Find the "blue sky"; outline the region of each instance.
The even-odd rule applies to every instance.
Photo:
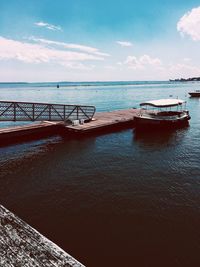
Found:
[[[165,80],[178,77],[200,76],[200,56],[198,52],[200,44],[200,2],[195,0],[186,1],[176,0],[160,1],[156,0],[148,1],[120,0],[116,1],[108,0],[94,1],[90,0],[25,0],[0,0],[0,81],[78,81],[111,80]]]

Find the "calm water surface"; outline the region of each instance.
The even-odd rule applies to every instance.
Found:
[[[126,130],[119,132],[87,137],[83,139],[64,139],[58,136],[43,140],[9,146],[0,148],[0,203],[14,212],[83,263],[88,267],[117,266],[188,266],[195,267],[200,265],[200,232],[199,227],[200,211],[200,99],[189,99],[187,93],[191,90],[198,89],[198,83],[168,84],[170,83],[144,84],[140,83],[135,85],[89,86],[63,86],[57,90],[55,86],[5,85],[0,85],[0,100],[6,100],[10,99],[15,100],[61,103],[70,103],[95,105],[98,111],[103,111],[136,107],[144,100],[167,98],[171,95],[187,100],[187,107],[190,111],[191,116],[190,127],[167,133],[136,133],[134,129]],[[1,127],[12,125],[12,123],[0,123]]]

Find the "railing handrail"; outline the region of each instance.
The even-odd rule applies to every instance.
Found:
[[[74,104],[70,104],[54,103],[50,103],[36,102],[32,102],[20,101],[4,100],[0,100],[0,103],[17,103],[30,104],[34,104],[49,105],[54,105],[65,106],[69,106],[84,107],[90,107],[95,108],[95,106],[91,105]]]
[[[77,120],[81,119],[86,120],[91,120],[95,114],[96,110],[95,106],[82,105],[62,104],[43,103],[39,102],[35,102],[13,101],[4,100],[0,102],[0,121],[44,121],[42,120],[57,121]]]

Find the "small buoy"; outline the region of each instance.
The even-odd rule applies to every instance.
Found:
[[[59,84],[57,84],[57,88],[59,88]]]

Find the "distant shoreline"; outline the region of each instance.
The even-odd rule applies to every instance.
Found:
[[[191,77],[193,78],[189,78],[185,79],[187,78],[174,79],[174,80],[171,79],[168,81],[172,82],[170,81],[175,82],[187,82],[196,81],[200,81],[200,77]]]
[[[127,86],[136,85],[155,84],[163,84],[163,83],[167,84],[170,82],[168,81],[105,81],[79,82],[72,82],[63,81],[59,82],[0,82],[0,87],[3,86],[16,86],[41,87],[55,87],[59,88],[66,87],[80,87],[103,86]]]
[[[133,81],[51,81],[33,82],[0,82],[0,84],[127,84],[144,83],[159,83],[168,82],[168,80],[137,80]]]
[[[81,82],[69,82],[65,81],[57,82],[0,82],[0,89],[2,88],[6,88],[13,87],[17,88],[24,87],[22,88],[29,87],[38,88],[38,87],[42,88],[43,87],[56,88],[61,89],[65,87],[66,88],[74,88],[89,87],[87,88],[94,87],[116,87],[123,86],[121,87],[132,86],[147,86],[145,85],[157,86],[163,84],[163,85],[167,85],[171,83],[184,82],[193,82],[200,81],[200,77],[198,81],[197,78],[184,79],[180,78],[182,79],[169,80],[161,81],[112,81],[95,81],[87,82],[89,81]]]

